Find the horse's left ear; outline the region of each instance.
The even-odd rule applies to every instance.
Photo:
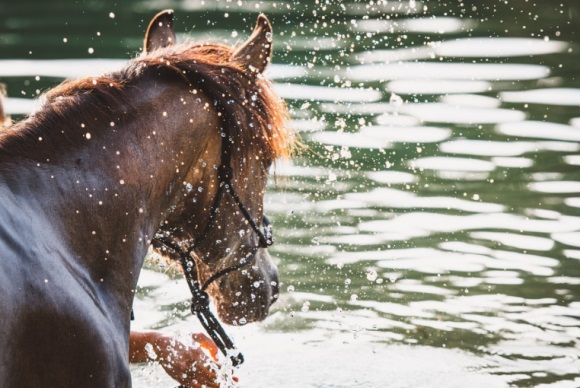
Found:
[[[164,10],[156,15],[151,21],[147,30],[144,41],[144,53],[149,53],[157,49],[166,47],[175,44],[176,38],[173,23],[174,10]]]
[[[260,14],[257,19],[257,23],[251,36],[242,46],[235,50],[231,57],[231,60],[240,63],[248,70],[254,73],[262,73],[271,61],[272,51],[272,28],[268,19],[264,14]]]

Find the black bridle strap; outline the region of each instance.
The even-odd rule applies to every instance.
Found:
[[[244,357],[237,349],[221,325],[218,319],[214,316],[209,307],[209,297],[206,291],[210,284],[222,277],[249,264],[255,259],[258,249],[267,247],[273,244],[273,236],[271,223],[264,214],[263,219],[264,232],[260,231],[246,209],[241,202],[236,194],[234,197],[243,214],[256,232],[260,241],[255,245],[250,253],[236,264],[221,270],[215,273],[203,283],[201,287],[193,269],[195,264],[190,254],[193,249],[193,245],[189,247],[186,253],[172,242],[165,239],[159,239],[160,242],[179,255],[184,274],[192,296],[191,312],[197,316],[200,322],[210,337],[226,357],[230,357],[233,367],[240,365],[244,361]],[[233,189],[229,193],[235,192]]]
[[[211,207],[208,221],[202,234],[185,252],[172,242],[165,239],[158,239],[161,243],[170,248],[180,255],[180,260],[192,297],[191,312],[197,316],[205,330],[224,355],[230,358],[234,367],[244,362],[244,356],[239,352],[221,325],[218,319],[214,316],[209,307],[209,297],[206,291],[210,284],[229,273],[239,269],[252,262],[260,248],[267,248],[273,244],[273,238],[272,227],[268,218],[264,215],[262,220],[264,228],[263,233],[232,186],[233,170],[231,166],[231,159],[233,139],[232,140],[225,131],[221,133],[221,163],[218,169],[218,175],[219,187]],[[235,264],[219,271],[214,274],[201,286],[193,270],[195,264],[192,258],[191,254],[197,245],[206,239],[214,222],[225,192],[231,195],[244,217],[258,237],[258,242],[247,256]],[[228,124],[223,119],[222,123],[226,129]]]
[[[233,174],[233,170],[231,166],[231,151],[233,139],[229,138],[225,132],[221,132],[221,163],[219,167],[217,176],[219,184],[219,188],[211,208],[209,218],[203,233],[196,243],[198,244],[206,239],[213,224],[218,211],[220,204],[225,192],[229,193],[247,221],[259,238],[259,247],[266,248],[273,244],[271,225],[268,219],[264,215],[264,232],[261,231],[248,210],[244,205],[232,185]],[[188,256],[194,248],[193,244],[187,252]]]

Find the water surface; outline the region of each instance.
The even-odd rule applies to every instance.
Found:
[[[580,6],[574,1],[500,2],[485,0],[476,3],[400,1],[294,2],[290,1],[161,1],[48,3],[36,1],[30,4],[0,2],[0,79],[10,91],[7,109],[17,116],[34,110],[33,97],[64,78],[88,75],[116,68],[138,52],[144,30],[152,14],[165,7],[175,8],[180,36],[236,42],[248,36],[257,12],[267,12],[275,28],[275,59],[270,74],[291,108],[292,124],[310,148],[291,162],[279,162],[265,202],[276,229],[277,244],[270,249],[278,261],[282,282],[282,295],[266,322],[230,330],[248,362],[238,371],[243,387],[580,387],[580,56]],[[135,303],[136,326],[185,333],[200,327],[187,311],[188,292],[183,279],[172,279],[157,268],[144,269]],[[136,386],[174,386],[158,369],[150,366],[133,368]]]

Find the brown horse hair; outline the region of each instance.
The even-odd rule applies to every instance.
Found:
[[[121,70],[107,75],[66,81],[45,93],[43,97],[46,101],[40,109],[28,119],[15,125],[10,134],[0,135],[0,147],[11,154],[32,156],[37,159],[46,157],[44,150],[48,146],[57,151],[82,143],[86,131],[98,137],[98,131],[109,127],[109,123],[119,124],[136,116],[138,112],[131,105],[126,95],[127,91],[148,76],[157,78],[162,77],[170,81],[179,79],[193,89],[198,89],[214,101],[216,107],[221,107],[228,123],[238,128],[229,131],[234,142],[245,156],[258,154],[265,164],[277,158],[291,157],[297,143],[294,133],[287,128],[288,112],[283,101],[274,92],[270,82],[260,75],[248,74],[241,64],[230,60],[233,49],[225,45],[213,44],[182,44],[161,49],[132,60]],[[70,128],[71,119],[78,122],[78,131],[57,133],[60,128]],[[43,137],[46,141],[20,142],[24,138],[34,141]]]

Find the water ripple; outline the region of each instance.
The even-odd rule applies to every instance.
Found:
[[[316,101],[347,102],[371,102],[381,100],[382,94],[378,91],[373,89],[353,88],[345,88],[318,86],[300,84],[278,83],[273,86],[276,91],[282,98],[289,99]]]
[[[515,231],[519,233],[527,232],[534,233],[548,233],[567,232],[580,230],[580,217],[563,216],[559,219],[553,220],[530,219],[529,217],[505,213],[489,213],[462,215],[456,215],[436,213],[428,213],[412,212],[400,215],[389,220],[376,220],[361,222],[359,226],[360,230],[370,232],[381,232],[417,230],[444,233],[462,232],[468,230],[479,230],[490,229]],[[503,206],[493,204],[493,206]]]
[[[506,102],[525,103],[530,103],[547,105],[570,106],[580,106],[580,89],[566,88],[553,88],[549,89],[540,89],[519,91],[501,92],[500,95],[501,100]]]
[[[367,207],[403,208],[414,209],[452,209],[470,212],[492,213],[504,211],[504,205],[474,201],[451,197],[433,196],[419,196],[412,192],[399,190],[391,188],[378,188],[369,192],[359,193],[349,193],[345,195],[345,199],[356,201]]]
[[[535,80],[544,78],[550,75],[550,70],[547,66],[522,64],[495,64],[461,63],[413,62],[402,62],[390,64],[373,64],[352,66],[349,70],[345,72],[344,76],[355,81],[382,81],[402,79],[429,79],[433,80],[442,79],[456,80],[489,81]]]
[[[515,122],[523,121],[526,117],[525,112],[508,109],[473,107],[443,103],[426,103],[424,104],[405,104],[399,108],[399,111],[416,117],[425,122],[445,123],[466,124],[491,124]]]
[[[464,154],[478,156],[516,156],[528,153],[543,151],[566,152],[574,152],[580,150],[580,145],[574,143],[551,141],[526,142],[522,141],[512,141],[508,142],[502,141],[492,141],[459,139],[450,141],[440,144],[439,148],[442,152],[457,154]]]
[[[495,165],[488,161],[478,159],[474,159],[454,157],[442,157],[434,156],[432,157],[428,157],[415,159],[408,162],[409,166],[414,169],[423,169],[443,171],[477,172],[486,172],[495,170]]]
[[[460,31],[464,31],[475,26],[476,22],[470,19],[462,19],[450,17],[443,17],[439,17],[419,18],[390,20],[376,19],[357,20],[354,26],[355,31],[378,33],[387,33],[392,34],[400,32],[405,32],[446,34],[455,33]]]
[[[497,125],[496,130],[502,134],[511,136],[529,138],[536,138],[558,140],[580,142],[580,129],[568,125],[541,121],[521,121],[523,122],[504,123]]]

